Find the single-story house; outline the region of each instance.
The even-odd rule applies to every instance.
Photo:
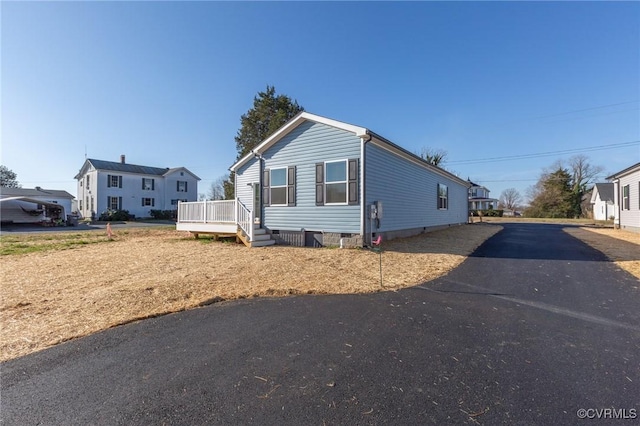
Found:
[[[71,215],[73,195],[63,190],[58,190],[44,189],[40,187],[33,188],[12,188],[4,187],[0,189],[0,220],[4,223],[35,223],[50,224],[60,220],[67,221],[67,215]]]
[[[606,178],[613,183],[614,201],[614,226],[620,228],[636,232],[640,232],[640,163],[637,163]]]
[[[614,216],[614,187],[613,183],[596,183],[591,192],[590,203],[592,206],[591,211],[595,220],[608,220]]]
[[[150,210],[176,210],[179,201],[197,201],[197,183],[201,179],[184,167],[168,168],[163,168],[139,165],[127,163],[124,155],[120,155],[120,162],[109,161],[94,159],[86,159],[75,179],[77,180],[78,210],[83,217],[97,218],[102,213],[108,210],[126,210],[132,215],[139,217],[151,217]]]
[[[230,168],[235,175],[235,200],[216,202],[180,203],[177,229],[195,232],[212,232],[226,224],[228,233],[235,233],[238,227],[242,241],[252,246],[276,243],[304,246],[357,246],[370,245],[372,240],[380,236],[384,239],[409,236],[444,227],[468,223],[468,182],[443,169],[434,166],[412,153],[368,129],[302,111]]]

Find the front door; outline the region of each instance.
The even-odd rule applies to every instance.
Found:
[[[261,189],[259,183],[253,183],[253,205],[255,224],[261,225],[262,212],[261,195]]]

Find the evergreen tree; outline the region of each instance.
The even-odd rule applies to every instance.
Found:
[[[577,216],[580,212],[576,211],[575,200],[576,195],[573,189],[572,178],[567,169],[559,168],[553,172],[544,174],[538,182],[534,190],[534,195],[526,212],[527,216],[551,218],[572,218]]]
[[[267,85],[266,90],[257,94],[254,98],[253,108],[245,114],[241,116],[241,127],[238,131],[235,139],[237,151],[237,160],[241,159],[293,117],[304,110],[296,101],[285,95],[276,95],[275,87]],[[224,184],[225,199],[234,199],[234,173],[231,173],[228,180]]]
[[[17,174],[3,165],[0,165],[0,187],[15,188],[20,188],[21,186],[17,180]]]

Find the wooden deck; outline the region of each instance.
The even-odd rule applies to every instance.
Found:
[[[197,238],[199,234],[209,234],[218,237],[236,237],[237,241],[243,243],[249,247],[264,247],[275,243],[270,234],[256,225],[253,213],[237,200],[221,200],[216,201],[182,202],[178,203],[178,219],[176,225],[176,230],[190,232]]]

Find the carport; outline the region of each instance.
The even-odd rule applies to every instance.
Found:
[[[47,219],[52,219],[57,215],[61,220],[66,220],[66,214],[64,206],[58,203],[50,201],[46,201],[41,199],[24,196],[15,196],[0,199],[2,214],[2,221],[16,222],[20,222],[23,220],[16,220],[16,212],[18,208],[23,212],[34,217],[34,221],[25,221],[30,223],[40,222]],[[30,211],[26,209],[20,202],[32,203],[44,207],[43,211],[35,217],[32,212],[37,212],[37,209]],[[7,203],[12,202],[15,206],[8,208]]]

